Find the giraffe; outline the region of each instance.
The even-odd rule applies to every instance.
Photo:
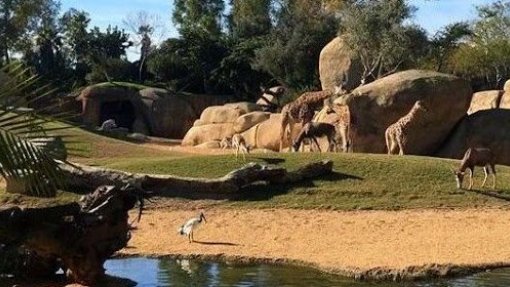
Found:
[[[295,100],[282,108],[282,120],[280,130],[280,153],[283,149],[283,145],[286,134],[290,143],[291,142],[290,138],[295,124],[300,123],[305,124],[312,121],[315,111],[321,107],[327,99],[346,93],[342,86],[338,86],[333,90],[328,90],[309,92],[305,92]],[[287,127],[289,127],[288,133],[287,131]]]
[[[352,141],[350,132],[350,128],[352,123],[349,108],[347,105],[333,105],[328,113],[336,113],[336,120],[331,123],[336,127],[338,138],[343,142],[341,147],[343,152],[349,152],[349,150],[352,146]]]
[[[387,128],[385,132],[385,137],[387,150],[389,155],[396,154],[396,150],[398,146],[399,151],[399,155],[405,155],[405,149],[408,139],[408,132],[411,130],[423,125],[425,119],[426,119],[425,115],[428,111],[423,102],[419,100],[413,106],[409,112]]]

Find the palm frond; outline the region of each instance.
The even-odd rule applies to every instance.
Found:
[[[8,191],[19,191],[34,196],[53,196],[57,190],[66,186],[62,171],[55,159],[64,160],[67,155],[62,137],[53,137],[50,133],[70,127],[58,127],[48,124],[57,120],[70,117],[65,113],[49,116],[42,113],[50,110],[54,105],[47,105],[42,108],[30,108],[31,105],[37,106],[38,101],[50,99],[56,91],[49,85],[42,85],[39,78],[31,74],[29,70],[24,68],[20,65],[8,65],[0,70],[7,75],[5,83],[0,82],[0,175],[6,179]]]

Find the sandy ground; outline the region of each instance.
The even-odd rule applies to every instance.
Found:
[[[199,242],[190,244],[186,237],[177,234],[178,227],[189,218],[196,216],[197,212],[174,210],[149,210],[142,219],[127,248],[121,252],[125,255],[221,255],[227,258],[243,257],[265,259],[282,259],[289,262],[308,264],[321,269],[355,277],[387,274],[406,277],[420,277],[431,268],[446,266],[496,267],[510,264],[510,210],[430,210],[390,212],[384,211],[344,212],[283,210],[248,210],[213,207],[205,211],[207,222],[195,232],[195,239]],[[438,268],[437,275],[444,275],[451,270]]]

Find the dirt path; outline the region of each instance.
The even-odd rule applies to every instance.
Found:
[[[165,255],[222,255],[233,258],[238,257],[266,259],[278,259],[312,265],[322,269],[352,276],[366,276],[391,278],[396,276],[421,277],[433,272],[439,275],[460,270],[451,268],[457,266],[486,267],[510,264],[510,210],[464,210],[460,211],[436,210],[390,212],[381,211],[355,212],[308,211],[288,210],[238,210],[215,207],[205,211],[208,222],[194,233],[199,243],[188,244],[187,238],[177,234],[178,226],[197,213],[192,211],[166,210],[156,209],[147,212],[130,242],[131,247],[123,250],[123,254]]]

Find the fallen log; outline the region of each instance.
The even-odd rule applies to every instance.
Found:
[[[137,174],[114,170],[94,167],[74,166],[65,166],[62,168],[68,172],[70,180],[75,188],[84,189],[88,189],[95,184],[122,186],[126,184],[130,184],[155,193],[155,195],[164,196],[179,196],[184,195],[192,197],[211,198],[226,198],[239,192],[245,187],[255,183],[265,182],[269,184],[289,184],[312,178],[323,176],[331,173],[333,169],[333,161],[325,160],[308,164],[294,171],[288,171],[282,167],[262,165],[257,163],[250,163],[243,167],[233,171],[222,177],[213,179],[203,178],[194,178],[165,175],[159,175]]]

